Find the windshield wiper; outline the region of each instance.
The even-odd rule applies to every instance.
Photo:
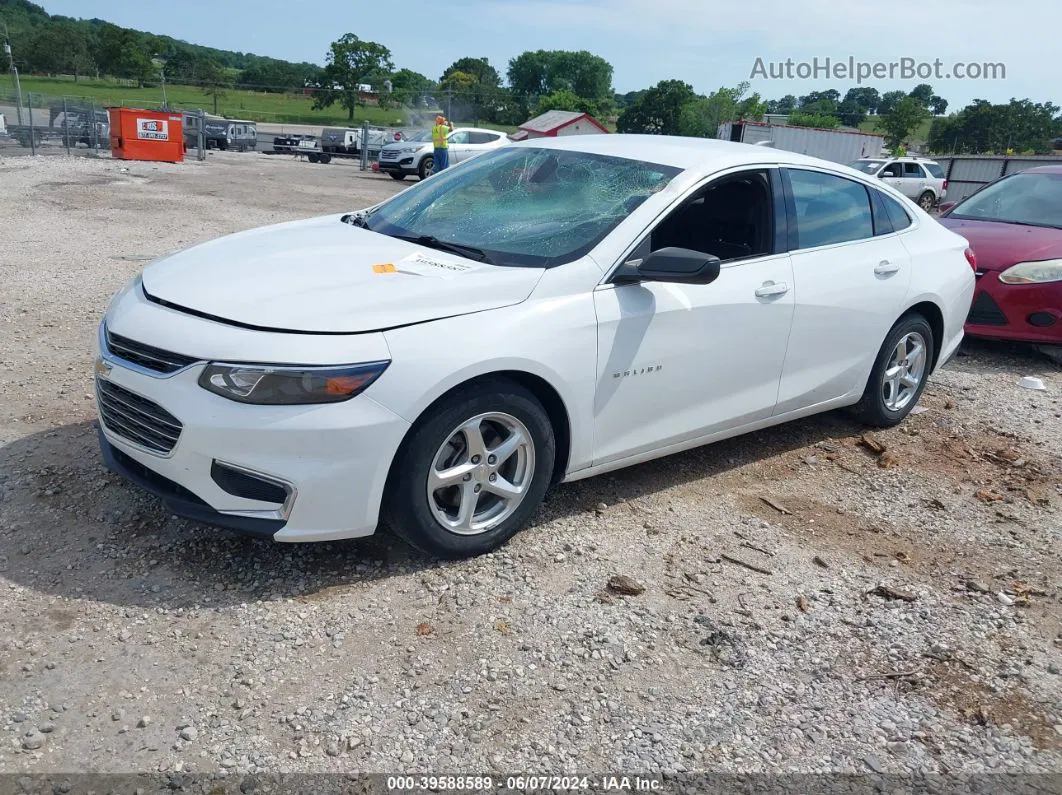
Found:
[[[483,249],[440,240],[433,236],[391,235],[395,238],[432,248],[453,253],[482,262],[489,264],[495,264]]]
[[[343,216],[340,220],[353,226],[368,229],[369,227],[367,221],[368,213],[361,212],[363,213],[353,213]]]

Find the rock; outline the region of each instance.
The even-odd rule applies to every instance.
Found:
[[[1054,663],[1050,663],[1047,667],[1047,671],[1051,674],[1058,675],[1062,674],[1062,669],[1058,664]]]
[[[873,755],[868,755],[863,758],[864,763],[874,772],[878,774],[884,774],[885,771],[879,759]]]
[[[22,748],[25,750],[36,750],[42,748],[44,741],[44,736],[36,732],[32,732],[24,737],[22,741]]]
[[[1002,592],[997,593],[997,599],[999,603],[1005,606],[1010,606],[1014,605],[1015,601],[1014,599]]]
[[[338,743],[332,742],[334,743],[329,743],[326,749],[326,754],[331,757],[336,757],[340,755],[340,747]]]
[[[607,586],[609,590],[622,595],[636,596],[644,593],[645,587],[634,579],[625,575],[616,574],[609,579]]]
[[[55,732],[55,724],[51,723],[45,723],[38,726],[38,731],[43,734],[49,734]]]
[[[362,737],[358,736],[350,736],[347,741],[347,750],[352,751],[362,745],[364,741]]]
[[[402,753],[401,758],[401,762],[405,764],[411,764],[414,760],[414,755],[411,750],[407,749]]]
[[[195,741],[198,736],[198,730],[193,726],[188,726],[180,730],[180,735],[181,739],[190,742]]]
[[[151,722],[150,716],[142,716],[139,720],[137,724],[137,728],[145,728],[149,726]]]
[[[966,581],[965,586],[968,590],[979,593],[990,593],[991,591],[988,585],[978,580],[971,580]]]

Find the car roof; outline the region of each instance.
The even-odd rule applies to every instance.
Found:
[[[713,172],[723,168],[766,163],[826,167],[840,171],[857,173],[841,164],[775,148],[713,139],[639,134],[588,134],[571,136],[538,138],[512,143],[512,147],[547,148],[641,160],[691,171]]]
[[[452,132],[458,132],[463,131],[491,133],[501,135],[505,135],[505,133],[499,130],[485,128],[471,127],[455,127]]]
[[[1031,173],[1054,174],[1062,174],[1062,164],[1050,164],[1048,165],[1040,166],[1028,169],[1018,173]]]

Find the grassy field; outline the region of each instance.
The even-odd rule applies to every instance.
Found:
[[[418,123],[409,109],[400,107],[386,110],[373,105],[356,108],[353,122],[349,121],[345,110],[339,104],[324,110],[313,110],[311,99],[302,95],[262,93],[232,89],[218,99],[217,110],[220,115],[262,122],[333,126],[360,125],[363,121],[382,126],[405,126]],[[142,88],[130,87],[114,81],[82,79],[75,83],[72,78],[27,76],[20,79],[24,103],[31,94],[34,108],[45,108],[57,100],[76,98],[107,106],[140,106],[149,109],[162,105],[163,93],[161,86]],[[166,99],[172,107],[191,110],[200,108],[214,113],[214,99],[198,87],[167,84],[165,88]],[[15,91],[11,75],[4,74],[0,79],[0,98]],[[420,110],[421,123],[429,123],[436,110]],[[454,119],[455,123],[469,124],[473,121]]]
[[[930,118],[921,123],[912,133],[909,138],[916,142],[925,142],[928,138],[930,129],[933,119]],[[860,125],[860,130],[869,133],[877,133],[881,132],[878,126],[878,119],[874,118],[869,118]]]

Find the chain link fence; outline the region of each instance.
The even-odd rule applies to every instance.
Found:
[[[21,103],[18,97],[0,94],[0,156],[35,155],[109,155],[110,133],[109,114],[103,106],[83,100],[51,99],[35,96],[24,96]]]

